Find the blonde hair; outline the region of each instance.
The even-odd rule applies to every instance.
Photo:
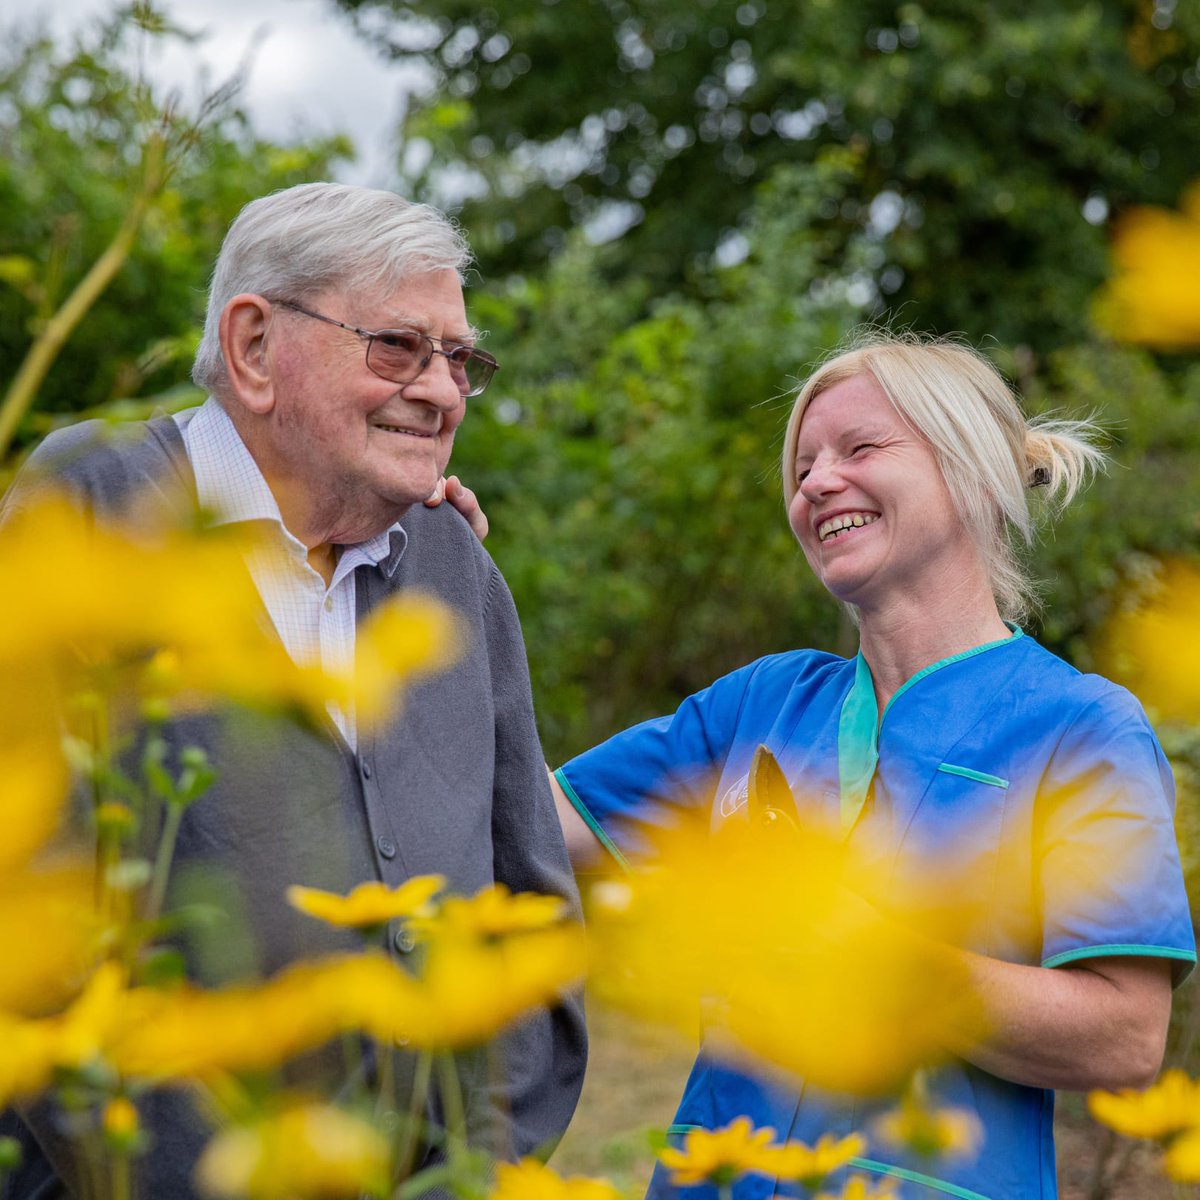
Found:
[[[782,458],[784,496],[789,507],[798,488],[795,463],[800,426],[809,403],[824,390],[850,378],[868,373],[878,383],[903,420],[930,444],[961,521],[976,544],[1002,618],[1015,623],[1024,619],[1037,600],[1034,585],[1018,556],[1018,546],[1028,546],[1036,533],[1029,489],[1043,487],[1051,509],[1061,510],[1107,459],[1097,444],[1102,434],[1091,421],[1024,417],[1016,398],[993,364],[976,350],[952,340],[871,330],[855,335],[847,347],[818,367],[799,390],[787,425]]]

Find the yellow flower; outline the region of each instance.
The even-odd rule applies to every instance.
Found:
[[[743,1174],[751,1172],[771,1174],[777,1148],[770,1146],[776,1130],[770,1128],[754,1129],[749,1117],[739,1117],[727,1126],[713,1131],[698,1129],[689,1131],[684,1138],[682,1149],[669,1147],[660,1151],[658,1158],[670,1170],[672,1183],[681,1186],[690,1186],[707,1182],[719,1186],[726,1185]]]
[[[204,1195],[235,1200],[349,1200],[366,1192],[378,1195],[386,1190],[389,1176],[389,1151],[387,1141],[376,1129],[358,1117],[334,1107],[314,1103],[296,1106],[246,1127],[236,1128],[218,1134],[207,1146],[197,1165],[197,1182]]]
[[[437,599],[417,593],[406,593],[394,597],[373,611],[356,636],[356,662],[353,676],[342,682],[340,698],[348,698],[354,705],[358,719],[367,726],[389,714],[398,684],[448,667],[460,657],[462,633],[450,610]]]
[[[905,918],[900,896],[892,895],[888,918],[858,893],[871,886],[878,871],[860,849],[807,827],[803,839],[773,836],[779,831],[732,820],[714,834],[701,822],[676,825],[664,834],[650,863],[592,895],[588,924],[593,946],[593,982],[599,998],[640,1016],[692,1031],[702,1008],[708,1046],[731,1060],[752,1057],[803,1078],[821,1089],[867,1095],[886,1092],[900,1085],[914,1068],[945,1056],[947,1030],[968,1039],[978,1027],[977,1010],[961,962],[940,945],[957,937],[949,904],[927,903],[916,918]]]
[[[1200,601],[1200,567],[1177,561],[1166,562],[1150,589],[1132,600],[1130,608],[1113,619],[1106,634],[1104,650],[1106,672],[1126,686],[1162,717],[1195,723],[1200,722]]]
[[[357,704],[363,725],[384,715],[397,688],[407,678],[451,661],[457,655],[453,622],[446,609],[432,599],[401,597],[381,608],[359,633],[358,671],[334,674],[294,665],[279,639],[267,630],[261,601],[245,563],[255,544],[243,529],[120,529],[90,523],[68,501],[48,497],[12,519],[0,533],[0,585],[6,598],[6,619],[0,630],[0,678],[14,680],[54,662],[76,675],[85,668],[130,669],[130,679],[157,702],[170,697],[178,706],[210,701],[214,696],[265,707],[297,707],[322,720],[329,700]],[[71,561],[77,586],[69,590],[54,586],[54,567],[64,561]],[[15,707],[19,690],[0,699],[0,713]]]
[[[170,990],[138,988],[125,995],[121,1023],[110,1050],[111,1059],[121,1074],[154,1080],[205,1077],[217,1071],[266,1070],[326,1042],[344,1030],[356,1028],[345,1007],[373,969],[391,976],[400,972],[377,956],[333,957],[294,965],[265,983],[208,991],[185,986]]]
[[[1181,1070],[1167,1070],[1154,1085],[1142,1091],[1127,1089],[1118,1092],[1092,1091],[1087,1098],[1088,1110],[1095,1120],[1125,1136],[1156,1139],[1167,1137],[1185,1130],[1200,1128],[1200,1080],[1194,1080]]]
[[[93,959],[98,923],[95,915],[93,877],[90,867],[67,864],[41,870],[16,870],[0,873],[0,998],[0,1010],[32,1017],[54,1013],[81,988]]]
[[[916,1099],[908,1096],[898,1108],[880,1117],[875,1125],[882,1140],[922,1157],[934,1159],[975,1156],[983,1140],[983,1130],[977,1118],[970,1111],[954,1108],[931,1109]]]
[[[808,1188],[817,1188],[825,1176],[843,1167],[853,1158],[861,1156],[866,1151],[867,1141],[860,1133],[853,1133],[841,1139],[827,1132],[821,1136],[813,1148],[801,1142],[789,1142],[774,1149],[771,1158],[771,1173],[781,1178],[798,1181]]]
[[[430,945],[416,980],[397,969],[397,979],[379,979],[374,987],[364,987],[346,1001],[351,1016],[365,1032],[386,1043],[402,1039],[419,1048],[454,1049],[482,1044],[535,1007],[556,1003],[564,991],[582,978],[586,968],[586,948],[581,927],[565,925],[488,942],[464,939],[437,941]]]
[[[447,898],[436,913],[411,921],[413,929],[431,938],[474,938],[487,939],[548,928],[562,919],[566,912],[566,903],[562,898],[531,893],[512,894],[504,884],[497,883],[484,888],[472,898],[454,896]]]
[[[1193,1183],[1200,1182],[1200,1127],[1187,1130],[1174,1139],[1166,1150],[1163,1161],[1163,1169],[1170,1179],[1183,1183]]]
[[[42,737],[22,739],[14,744],[5,739],[0,745],[0,761],[3,765],[4,783],[4,836],[0,840],[0,879],[7,877],[13,870],[28,863],[50,838],[57,828],[67,791],[67,770],[59,747],[45,735],[45,729],[55,729],[53,714],[47,713]]]
[[[1174,348],[1200,345],[1200,300],[1195,283],[1200,276],[1200,184],[1193,184],[1183,197],[1180,212],[1149,206],[1134,208],[1118,222],[1112,251],[1117,271],[1098,300],[1098,316],[1101,323],[1116,339],[1162,348]]]
[[[56,1070],[81,1068],[102,1054],[116,1025],[123,985],[123,975],[116,964],[103,964],[94,974],[77,1000],[59,1016],[26,1021],[0,1014],[0,1043],[4,1048],[0,1058],[0,1107],[12,1098],[35,1095],[47,1086]]]
[[[137,1109],[127,1097],[119,1096],[114,1098],[105,1106],[102,1116],[102,1127],[106,1135],[123,1140],[138,1131],[139,1124]]]
[[[496,1187],[489,1200],[620,1200],[620,1193],[606,1181],[580,1176],[564,1178],[534,1159],[525,1159],[516,1164],[498,1164],[496,1171]]]
[[[289,887],[287,894],[288,902],[301,912],[335,926],[365,928],[381,925],[391,920],[416,916],[427,909],[432,898],[446,883],[440,874],[413,877],[395,890],[373,880],[360,885],[345,896],[300,886]]]
[[[823,1192],[817,1194],[814,1200],[895,1200],[897,1193],[897,1181],[889,1176],[872,1183],[862,1175],[852,1175],[841,1192],[836,1196]]]

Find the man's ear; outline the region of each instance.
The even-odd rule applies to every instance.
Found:
[[[272,320],[272,305],[257,294],[243,293],[232,298],[223,309],[219,324],[219,337],[232,397],[251,413],[264,415],[270,412],[275,402],[274,382],[267,355],[267,334]]]

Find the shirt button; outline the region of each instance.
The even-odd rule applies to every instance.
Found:
[[[333,610],[334,604],[332,596],[327,596],[324,601],[323,607],[326,612],[332,612]]]
[[[372,774],[369,762],[363,760],[360,765],[363,778],[370,779]]]
[[[397,951],[402,954],[407,954],[411,953],[415,946],[415,941],[411,932],[407,929],[402,927],[396,931],[393,937],[393,943]]]
[[[397,848],[394,842],[387,838],[381,836],[376,839],[376,845],[379,852],[385,859],[392,859],[396,856]]]

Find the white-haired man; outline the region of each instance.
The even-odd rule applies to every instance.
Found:
[[[147,422],[137,438],[108,439],[93,421],[54,434],[38,449],[5,502],[11,511],[47,477],[96,511],[109,514],[182,489],[219,522],[252,522],[267,534],[269,550],[248,564],[274,628],[294,659],[337,665],[353,656],[356,624],[397,588],[421,588],[454,608],[464,635],[460,661],[411,691],[401,715],[381,730],[358,730],[354,712],[332,708],[327,729],[265,727],[242,714],[207,714],[174,721],[170,741],[205,747],[218,770],[217,785],[187,813],[177,846],[180,873],[196,872],[255,931],[258,969],[270,973],[295,958],[344,944],[286,906],[284,888],[294,881],[342,891],[367,879],[397,885],[415,874],[440,873],[454,891],[470,893],[492,882],[577,900],[536,733],[523,643],[509,590],[467,521],[450,505],[422,505],[438,489],[470,399],[483,391],[496,368],[467,320],[461,285],[469,251],[457,228],[436,210],[375,190],[319,182],[292,188],[248,204],[230,228],[215,269],[193,378],[211,394],[200,408]],[[580,1004],[572,1000],[528,1019],[507,1038],[499,1074],[476,1062],[463,1075],[470,1129],[500,1153],[516,1156],[553,1142],[570,1120],[582,1081],[586,1043]],[[144,1160],[140,1195],[175,1199],[191,1195],[192,1165],[207,1132],[182,1097],[166,1095],[145,1103],[155,1148]],[[53,1113],[41,1110],[3,1119],[25,1144],[27,1162],[5,1195],[29,1200],[81,1194]],[[209,955],[194,955],[197,975],[219,976],[229,968]],[[400,957],[413,950],[409,933],[397,927],[388,945]]]

